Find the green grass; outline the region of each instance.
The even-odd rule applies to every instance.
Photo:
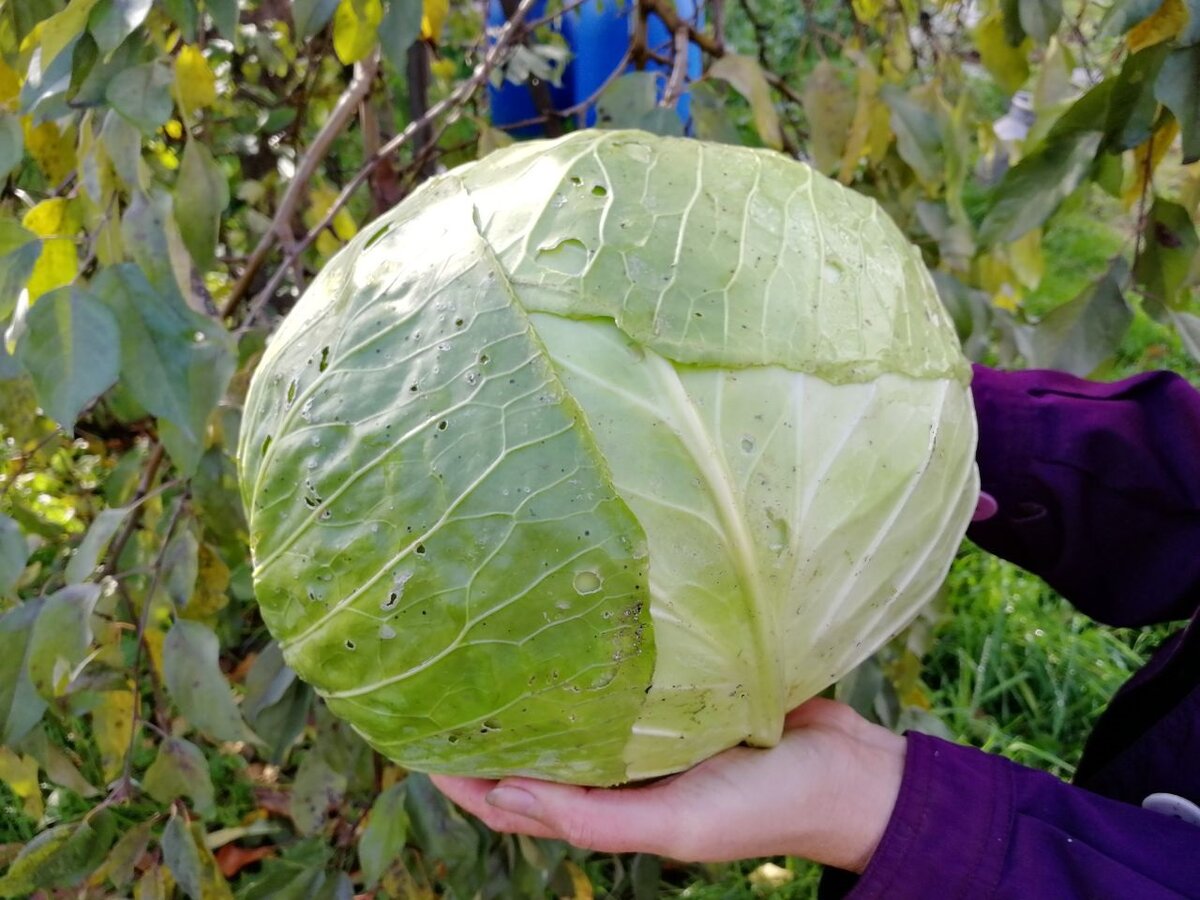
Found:
[[[1065,778],[1072,774],[1093,723],[1119,686],[1144,663],[1152,647],[1166,635],[1167,629],[1136,630],[1107,628],[1079,613],[1039,579],[968,544],[954,564],[948,582],[948,612],[925,661],[924,678],[931,690],[935,713],[960,740]]]

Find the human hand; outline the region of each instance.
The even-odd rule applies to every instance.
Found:
[[[436,775],[431,779],[448,797],[495,830],[563,840],[579,847],[604,852],[649,852],[686,861],[723,861],[773,855],[794,855],[860,873],[878,845],[898,796],[904,766],[905,742],[901,736],[866,721],[846,705],[819,698],[807,702],[787,716],[782,742],[770,749],[735,747],[682,773],[646,785],[606,789],[578,787],[523,778],[506,778],[500,781]]]

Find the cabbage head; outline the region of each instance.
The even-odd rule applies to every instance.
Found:
[[[494,777],[512,773],[605,786],[681,770],[739,742],[766,748],[779,741],[785,713],[844,675],[908,622],[942,582],[978,495],[969,369],[920,256],[876,203],[776,153],[630,132],[581,131],[561,139],[516,145],[434,179],[348,244],[323,270],[269,343],[251,385],[240,440],[241,489],[250,524],[257,598],[290,666],[379,751],[411,769]]]

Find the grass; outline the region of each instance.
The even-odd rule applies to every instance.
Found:
[[[952,569],[948,582],[948,612],[925,661],[924,678],[930,689],[935,713],[961,741],[1065,778],[1071,777],[1087,736],[1096,719],[1118,687],[1145,662],[1152,647],[1166,635],[1166,629],[1131,630],[1105,627],[1080,614],[1040,579],[967,544]]]

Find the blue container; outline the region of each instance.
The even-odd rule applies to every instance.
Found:
[[[589,0],[562,16],[562,34],[573,55],[562,80],[563,88],[552,90],[552,98],[557,111],[588,101],[619,67],[629,44],[637,0]],[[527,86],[505,83],[500,89],[489,88],[493,123],[499,127],[536,117],[538,113]],[[650,15],[647,25],[647,42],[650,49],[669,57],[673,51],[673,36],[657,15]],[[701,28],[703,24],[703,11],[694,0],[675,0],[679,16]],[[688,80],[698,79],[702,73],[701,49],[689,43],[687,68]],[[499,0],[490,0],[488,21],[490,26],[503,25],[504,17]],[[690,96],[684,90],[677,105],[677,111],[686,126],[690,119]],[[532,137],[544,134],[541,125],[508,130],[516,137]],[[669,67],[651,62],[646,70],[663,73],[658,87],[661,92],[669,75]],[[594,103],[582,114],[580,125],[595,125]],[[544,15],[543,2],[535,5],[529,15],[534,18]]]
[[[512,136],[522,138],[539,137],[545,132],[541,124],[512,129],[505,128],[514,123],[536,118],[540,115],[527,84],[515,84],[505,81],[499,89],[489,83],[489,101],[493,125],[507,130]],[[574,103],[575,92],[572,83],[574,64],[573,59],[566,67],[559,87],[550,86],[553,107],[557,110],[566,109]],[[487,25],[489,29],[502,26],[506,20],[500,0],[491,0],[488,7]],[[545,15],[545,0],[539,0],[528,13],[527,19],[536,19]],[[560,28],[566,38],[566,23],[560,19],[549,27]]]

